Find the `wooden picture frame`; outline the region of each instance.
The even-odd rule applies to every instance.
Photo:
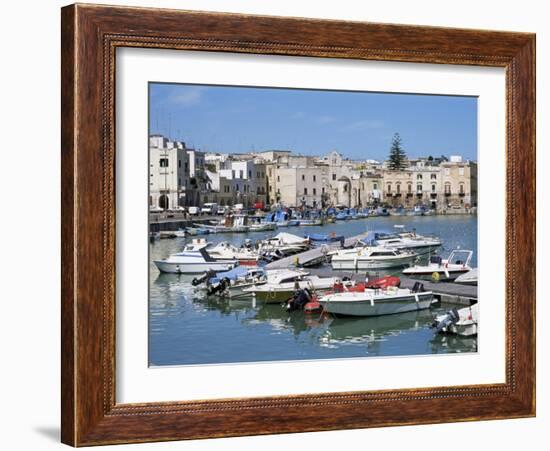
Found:
[[[535,416],[535,38],[534,34],[382,24],[88,5],[76,5],[62,8],[62,378],[62,442],[75,446],[267,434]],[[506,383],[500,384],[388,390],[202,401],[185,401],[139,404],[117,404],[115,397],[115,164],[115,51],[119,46],[245,53],[501,67],[506,69],[506,180]]]

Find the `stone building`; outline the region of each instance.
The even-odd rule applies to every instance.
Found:
[[[455,156],[451,156],[448,162],[441,163],[441,186],[443,198],[443,208],[450,209],[468,208],[477,207],[477,192],[478,188],[477,177],[477,163],[470,161],[463,161],[461,157]]]
[[[204,154],[194,149],[187,148],[184,142],[171,141],[160,135],[152,135],[149,140],[149,204],[151,208],[160,208],[164,210],[174,209],[179,206],[198,205],[201,194],[212,190],[204,171]]]

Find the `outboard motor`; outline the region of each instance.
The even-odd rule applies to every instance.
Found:
[[[420,293],[425,291],[423,283],[419,282],[415,282],[415,283],[412,290],[413,293]]]
[[[223,293],[230,285],[230,281],[228,278],[224,278],[220,280],[220,282],[216,285],[212,285],[207,288],[207,295],[211,295],[219,293]]]
[[[307,303],[311,301],[312,296],[310,290],[306,288],[302,289],[298,289],[293,296],[288,302],[286,308],[288,312],[297,311],[301,311]]]
[[[215,272],[213,271],[207,271],[207,272],[203,274],[203,275],[196,278],[193,278],[192,283],[193,286],[196,286],[205,282],[206,282],[215,275]]]
[[[453,307],[453,309],[449,311],[444,315],[437,318],[432,325],[433,328],[435,328],[437,333],[439,333],[443,331],[451,325],[456,324],[459,320],[459,314],[457,309]]]

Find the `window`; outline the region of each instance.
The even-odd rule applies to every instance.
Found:
[[[252,178],[252,172],[250,169],[248,172],[248,178]]]
[[[168,159],[166,158],[161,158],[159,162],[159,164],[161,168],[166,167],[168,167]]]
[[[181,159],[179,159],[178,162],[178,168],[181,168]]]
[[[423,177],[422,174],[417,174],[417,180],[422,180]]]
[[[344,192],[347,192],[348,190],[348,186],[346,185],[348,184],[344,185]]]
[[[408,193],[412,193],[412,183],[409,183],[407,188],[408,192]]]
[[[434,180],[438,177],[437,176],[436,174],[431,174],[431,179]]]
[[[336,179],[336,174],[332,174],[332,180],[335,181]]]
[[[313,175],[313,180],[315,183],[316,179],[316,175]]]
[[[326,193],[325,192],[325,188],[323,186],[322,188],[322,194]]]
[[[392,186],[393,185],[389,184],[387,186],[387,192],[391,192],[392,188]]]
[[[399,182],[396,186],[396,189],[397,193],[400,193],[400,186]]]
[[[277,176],[277,182],[280,182],[280,176]]]
[[[465,185],[461,184],[459,186],[459,192],[462,194],[464,194],[464,186]]]
[[[316,195],[316,188],[313,188],[313,195]]]
[[[269,192],[272,192],[272,187],[273,186],[269,185]]]
[[[307,195],[308,193],[308,189],[306,188],[304,188],[304,195]]]
[[[422,192],[423,188],[422,184],[417,184],[417,192],[420,193]]]
[[[303,173],[301,177],[302,181],[305,181],[305,176]]]
[[[451,194],[451,184],[449,183],[445,183],[444,190],[445,194]]]
[[[459,174],[460,176],[464,176],[465,173],[464,168],[465,167],[460,167],[459,170]]]
[[[377,183],[374,183],[373,185],[373,189],[375,190],[379,189],[377,187]]]
[[[432,192],[435,192],[436,190],[436,185],[434,184],[432,184],[431,187]]]
[[[244,178],[244,171],[242,170],[239,171],[240,175],[239,178],[242,178],[240,179]]]

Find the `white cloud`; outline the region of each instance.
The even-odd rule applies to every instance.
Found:
[[[385,126],[384,121],[378,120],[366,119],[368,120],[361,120],[350,123],[342,127],[342,131],[361,131],[373,129],[379,129]]]
[[[317,118],[317,122],[321,124],[327,124],[335,121],[335,118],[331,116],[325,115]]]
[[[170,98],[170,102],[177,105],[185,107],[196,105],[200,103],[204,90],[204,88],[200,87],[186,87],[184,88],[178,88]]]

